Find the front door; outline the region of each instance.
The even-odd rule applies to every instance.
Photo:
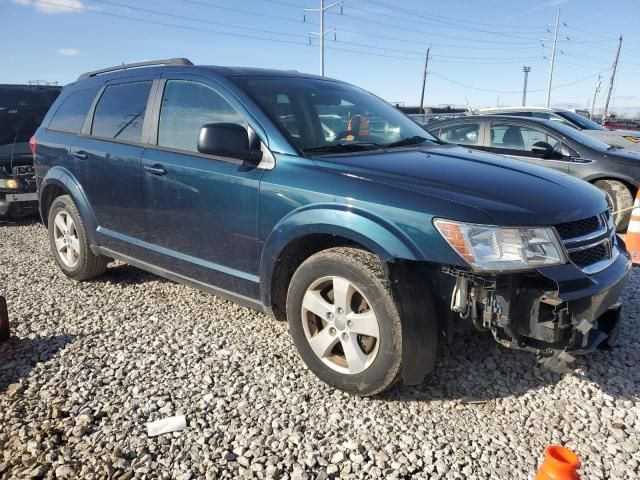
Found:
[[[568,173],[571,161],[563,156],[563,145],[561,139],[540,128],[501,120],[499,121],[491,121],[489,127],[489,135],[485,150],[490,152],[508,156],[515,159],[542,166]],[[533,146],[541,142],[548,144],[554,149],[554,158],[544,158],[540,155],[533,152]]]
[[[262,170],[248,166],[239,160],[200,154],[197,149],[197,142],[201,126],[210,123],[235,123],[247,127],[247,121],[221,87],[208,81],[185,77],[167,79],[159,89],[156,103],[159,114],[157,129],[157,146],[146,148],[142,156],[143,183],[146,232],[145,238],[154,264],[179,275],[253,298],[258,296],[258,268],[257,215],[259,184]]]

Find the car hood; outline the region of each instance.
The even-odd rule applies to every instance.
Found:
[[[340,173],[419,193],[425,196],[423,207],[425,213],[441,216],[448,216],[442,210],[444,205],[449,211],[461,213],[459,206],[479,210],[493,219],[496,225],[526,226],[559,224],[589,217],[607,210],[604,194],[586,182],[556,171],[500,156],[449,145],[433,147],[383,151],[364,154],[326,156],[314,159],[318,164],[336,170]],[[450,219],[468,221],[468,218],[460,218],[449,215]]]
[[[623,148],[636,151],[640,151],[640,142],[633,139],[640,139],[640,132],[636,131],[618,130],[584,130],[582,131],[590,136],[610,145],[619,146]],[[631,137],[631,140],[626,137]]]

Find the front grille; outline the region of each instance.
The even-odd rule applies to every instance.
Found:
[[[584,268],[609,258],[609,254],[604,244],[600,244],[587,249],[574,251],[569,254],[571,261],[580,268]]]
[[[12,171],[13,175],[34,175],[35,173],[33,165],[26,165],[22,166],[17,166],[13,167]]]
[[[599,215],[580,220],[557,225],[555,227],[565,246],[571,262],[586,273],[591,274],[603,269],[617,258],[617,247],[615,235],[615,228],[608,210]]]
[[[585,219],[557,225],[555,227],[562,240],[571,239],[586,236],[596,232],[602,228],[598,215]]]

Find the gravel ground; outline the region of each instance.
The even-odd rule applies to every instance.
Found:
[[[561,443],[580,453],[583,479],[639,479],[640,379],[639,273],[635,273],[625,294],[624,326],[618,350],[578,359],[574,372],[561,376],[537,368],[534,355],[501,349],[490,337],[471,332],[460,333],[442,349],[436,372],[421,387],[397,387],[378,398],[362,399],[329,389],[304,368],[289,338],[286,325],[231,303],[123,265],[111,267],[104,277],[82,285],[65,278],[49,255],[44,226],[29,222],[0,225],[0,290],[8,299],[13,339],[0,347],[0,477],[95,478],[325,478],[533,478],[546,444]],[[186,415],[188,429],[150,439],[145,423],[175,414]]]

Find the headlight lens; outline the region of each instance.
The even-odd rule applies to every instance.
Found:
[[[548,265],[563,264],[567,261],[562,247],[553,228],[538,227],[532,228],[522,228],[489,226],[456,222],[440,219],[435,219],[434,224],[440,233],[454,250],[474,268],[480,270],[502,270],[532,268]]]
[[[18,181],[14,179],[0,179],[0,189],[18,189],[19,185]]]

